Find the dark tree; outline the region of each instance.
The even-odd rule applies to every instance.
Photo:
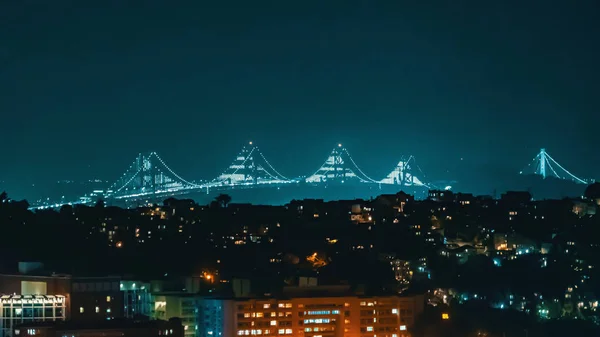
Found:
[[[102,199],[98,199],[95,205],[96,208],[104,208],[105,206],[105,201]]]
[[[233,199],[227,194],[219,194],[215,199],[215,200],[220,207],[225,208],[226,208],[231,201]]]
[[[599,181],[589,185],[586,189],[584,193],[585,198],[590,199],[595,199],[600,198],[600,185]]]

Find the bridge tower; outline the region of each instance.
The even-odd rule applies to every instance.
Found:
[[[235,158],[232,164],[220,175],[208,185],[214,186],[229,185],[229,186],[240,185],[253,185],[262,184],[285,183],[292,181],[280,174],[269,162],[262,153],[251,141],[248,146],[244,146],[240,152]]]
[[[539,172],[539,173],[545,180],[546,176],[546,161],[547,161],[545,148],[540,149],[540,153],[538,155],[540,159]]]
[[[311,183],[321,183],[337,181],[343,183],[351,179],[355,179],[362,182],[377,183],[376,181],[366,175],[356,164],[350,155],[346,148],[342,147],[342,144],[338,144],[338,146],[333,148],[333,149],[321,167],[314,173],[305,179],[306,182]]]

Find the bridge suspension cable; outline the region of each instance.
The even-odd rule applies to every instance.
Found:
[[[258,148],[259,147],[256,147],[258,152],[259,153],[261,157],[271,170],[278,176],[273,178],[289,181],[290,180],[292,180],[288,178],[279,173],[270,163]]]
[[[202,186],[188,181],[184,179],[172,170],[162,159],[156,152],[152,152],[150,156],[154,155],[166,169],[178,179],[188,185],[192,187],[202,187]]]
[[[369,181],[374,183],[378,183],[379,182],[375,180],[366,175],[355,162],[352,157],[349,153],[346,148],[343,148],[343,150],[346,154],[350,160],[353,166],[357,169],[360,174],[362,174],[365,181]],[[359,178],[361,178],[360,176]]]

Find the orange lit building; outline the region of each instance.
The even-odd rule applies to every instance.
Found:
[[[201,299],[199,305],[198,330],[196,336],[292,336],[315,337],[408,337],[408,329],[413,325],[418,314],[422,313],[424,302],[423,296],[402,297],[398,296],[370,296],[350,295],[336,296],[334,287],[311,287],[311,292],[322,290],[321,294],[298,293],[279,298],[229,299]]]

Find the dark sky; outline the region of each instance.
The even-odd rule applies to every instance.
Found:
[[[46,180],[96,178],[111,180],[120,175],[140,151],[156,150],[179,174],[189,179],[213,178],[225,168],[246,141],[253,140],[281,173],[288,176],[309,174],[315,171],[335,144],[342,141],[365,172],[378,179],[391,170],[402,154],[415,154],[423,170],[440,179],[446,170],[456,170],[463,157],[463,167],[476,171],[490,169],[519,171],[543,145],[563,165],[580,176],[600,178],[600,158],[598,150],[600,51],[599,47],[600,17],[597,1],[270,1],[137,1],[135,6],[129,1],[10,1],[0,1],[0,145],[0,181],[17,195],[21,185]]]

